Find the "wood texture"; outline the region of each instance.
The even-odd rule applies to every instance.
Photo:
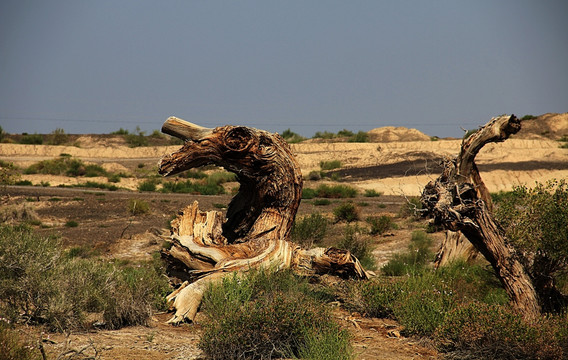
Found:
[[[292,267],[302,273],[330,273],[345,277],[367,279],[369,275],[354,256],[347,251],[333,248],[304,250],[289,241],[291,228],[301,199],[302,179],[300,168],[286,141],[277,134],[242,126],[226,126],[208,129],[172,117],[167,120],[163,128],[169,134],[182,138],[185,142],[181,149],[163,157],[159,165],[159,173],[166,176],[204,165],[214,164],[236,174],[240,188],[229,204],[225,219],[219,211],[200,211],[197,201],[183,209],[172,223],[171,248],[161,253],[168,265],[168,272],[183,284],[167,298],[175,312],[169,322],[174,323],[192,320],[197,312],[203,293],[210,284],[220,280],[227,274],[237,271],[246,271],[253,268],[266,267],[275,270]]]
[[[535,318],[540,314],[541,309],[535,288],[528,273],[515,255],[515,251],[508,243],[502,231],[493,218],[491,210],[492,206],[488,190],[482,180],[475,162],[475,158],[479,151],[488,143],[505,141],[510,135],[519,131],[521,126],[515,115],[495,117],[487,124],[463,142],[460,153],[455,159],[445,161],[444,169],[440,177],[426,186],[422,195],[422,203],[438,224],[442,224],[446,229],[456,232],[461,231],[478,251],[489,261],[508,294],[514,307],[520,311],[526,318]]]

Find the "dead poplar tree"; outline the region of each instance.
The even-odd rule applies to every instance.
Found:
[[[528,318],[536,318],[541,312],[538,296],[529,274],[515,254],[515,250],[509,245],[503,232],[492,215],[489,191],[483,182],[475,162],[476,155],[488,143],[505,141],[510,135],[518,132],[521,127],[520,122],[514,115],[508,116],[504,115],[493,119],[463,142],[458,156],[452,160],[445,160],[443,173],[435,180],[426,185],[421,198],[422,203],[437,224],[441,224],[448,230],[461,232],[485,258],[489,261],[503,285],[512,302],[513,306]]]
[[[242,126],[224,126],[213,129],[205,128],[171,116],[163,125],[162,132],[186,141],[180,150],[163,157],[159,165],[159,173],[166,176],[204,165],[214,164],[236,174],[241,187],[230,203],[225,217],[218,211],[200,211],[196,202],[184,209],[172,223],[171,248],[162,252],[170,272],[184,283],[167,297],[176,313],[168,322],[173,323],[194,319],[204,292],[210,284],[233,272],[247,271],[252,268],[269,267],[274,269],[291,268],[303,273],[330,273],[345,277],[367,279],[369,275],[354,256],[347,251],[335,248],[303,250],[289,240],[291,228],[301,199],[302,187],[302,175],[298,164],[289,146],[281,136],[264,131]]]

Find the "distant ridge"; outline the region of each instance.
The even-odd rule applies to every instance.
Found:
[[[565,136],[568,137],[568,113],[563,113],[559,114],[555,113],[547,113],[530,120],[523,120],[520,132],[514,136],[514,138],[527,139],[545,139],[558,140]]]

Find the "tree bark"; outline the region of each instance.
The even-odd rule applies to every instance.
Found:
[[[438,224],[442,224],[446,229],[456,232],[461,231],[478,251],[489,261],[508,294],[514,307],[522,313],[528,319],[536,318],[541,312],[537,294],[533,283],[528,273],[515,255],[515,250],[508,244],[504,234],[495,221],[491,212],[492,205],[488,189],[483,182],[475,163],[475,157],[484,145],[493,142],[501,142],[520,130],[520,122],[515,115],[494,118],[462,143],[461,150],[456,159],[445,161],[444,169],[440,177],[426,186],[422,195],[422,203]]]
[[[304,250],[289,241],[291,228],[301,199],[302,179],[300,168],[287,143],[277,134],[242,126],[226,126],[210,129],[195,125],[172,116],[164,124],[162,131],[186,141],[180,150],[163,157],[159,165],[159,173],[166,176],[204,165],[213,164],[235,173],[240,184],[239,190],[228,206],[226,217],[217,211],[200,212],[196,201],[184,209],[172,223],[171,248],[162,252],[170,273],[182,282],[181,286],[167,297],[176,313],[168,322],[175,323],[194,319],[204,292],[210,284],[235,271],[240,272],[255,268],[266,267],[274,269],[292,268],[302,273],[330,273],[345,277],[367,279],[369,275],[354,256],[347,251],[333,248]]]

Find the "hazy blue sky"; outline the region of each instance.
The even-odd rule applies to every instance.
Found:
[[[496,115],[510,112],[517,115],[568,112],[568,0],[486,0],[298,1],[238,1],[6,0],[0,1],[0,124],[6,132],[48,133],[59,127],[70,133],[106,133],[123,128],[150,131],[158,128],[172,114],[207,127],[236,123],[279,132],[288,128],[309,137],[319,130],[365,130],[388,125],[414,127],[432,136],[462,136],[461,128],[475,128]]]

